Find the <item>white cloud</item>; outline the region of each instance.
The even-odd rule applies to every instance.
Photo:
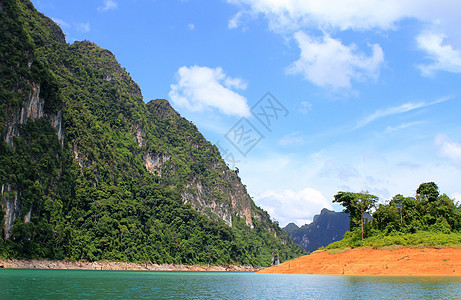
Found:
[[[284,226],[287,222],[296,221],[299,225],[307,222],[324,207],[333,207],[336,211],[343,210],[341,206],[331,202],[339,190],[357,192],[366,190],[379,197],[381,201],[389,200],[393,196],[397,194],[414,197],[416,188],[423,182],[435,182],[440,186],[441,192],[450,195],[455,192],[460,192],[459,183],[461,176],[461,167],[454,164],[451,160],[438,157],[434,151],[434,135],[421,143],[420,137],[405,137],[397,136],[393,139],[389,139],[389,135],[380,134],[364,140],[331,143],[327,148],[319,150],[306,149],[296,154],[266,152],[271,150],[267,147],[258,147],[247,161],[242,161],[238,166],[240,170],[239,175],[246,184],[257,205],[262,207]],[[302,205],[295,201],[296,197],[287,196],[286,190],[296,193],[303,190],[307,185],[318,191],[326,198],[326,202],[316,206],[312,205],[311,214],[299,215],[294,211],[294,207],[299,206],[299,211],[308,211]],[[384,151],[381,145],[390,145]],[[338,140],[342,139],[338,134]]]
[[[62,28],[68,28],[71,26],[68,23],[61,19],[55,18],[51,18],[52,20]]]
[[[298,30],[313,29],[332,34],[348,30],[361,32],[370,31],[395,30],[401,25],[403,20],[416,20],[423,31],[416,39],[420,49],[426,53],[433,63],[419,66],[424,75],[429,75],[438,70],[443,70],[453,72],[461,72],[461,37],[458,32],[461,25],[461,1],[455,0],[321,0],[228,0],[228,2],[240,8],[236,14],[229,23],[229,28],[234,28],[242,25],[243,15],[262,15],[268,20],[269,26],[273,31],[290,35]],[[326,78],[320,75],[310,79],[314,74],[308,71],[313,68],[312,61],[303,61],[303,57],[294,64],[296,71],[299,67],[308,79],[321,86],[336,86],[329,83]],[[330,39],[324,37],[322,42],[312,43],[323,50],[335,50],[342,54],[356,51]],[[339,86],[349,87],[350,73],[343,73],[337,80]]]
[[[323,168],[320,170],[318,175],[321,177],[332,178],[341,180],[344,183],[348,182],[352,179],[356,178],[360,178],[362,177],[356,168],[351,165],[347,164],[343,164],[337,165],[333,160],[325,161]]]
[[[228,2],[249,7],[252,13],[257,14],[262,14],[268,18],[271,28],[275,30],[296,29],[302,26],[334,27],[342,30],[351,29],[369,29],[375,27],[386,28],[390,28],[395,24],[393,23],[404,15],[404,9],[398,0],[390,0],[386,1],[376,0],[325,0],[321,1],[315,0],[228,0]]]
[[[295,132],[284,136],[284,137],[277,142],[282,146],[297,145],[304,143],[304,139],[303,136],[301,136],[299,132]]]
[[[299,112],[303,114],[306,114],[311,111],[312,107],[312,104],[307,101],[302,101],[299,106],[298,109]]]
[[[417,37],[418,46],[427,53],[429,58],[434,62],[428,65],[420,65],[419,67],[423,75],[428,76],[432,75],[434,72],[439,70],[457,73],[461,72],[461,49],[455,49],[450,45],[444,43],[446,36],[441,34],[437,34],[432,32],[424,32]]]
[[[399,106],[391,107],[383,109],[378,110],[364,118],[358,121],[355,128],[360,128],[368,124],[377,119],[393,115],[400,114],[421,108],[437,104],[446,101],[450,99],[449,97],[444,97],[431,102],[406,103]]]
[[[241,12],[239,12],[231,18],[228,23],[228,27],[229,29],[233,29],[239,27],[240,23],[240,19],[241,19],[243,13]]]
[[[86,33],[90,31],[90,24],[89,22],[85,22],[83,23],[76,23],[75,25],[75,29],[80,32]]]
[[[455,200],[454,202],[456,203],[457,202],[461,203],[461,193],[457,192],[450,194],[449,198],[450,196],[450,198]]]
[[[386,130],[384,131],[387,133],[395,132],[397,131],[406,129],[413,126],[419,125],[423,123],[422,121],[418,121],[414,122],[405,123],[395,126],[387,126]]]
[[[445,157],[449,159],[456,164],[460,166],[461,166],[461,144],[455,142],[451,140],[448,136],[443,134],[440,134],[435,137],[435,141],[434,142],[437,149],[439,155],[443,157]]]
[[[184,66],[177,71],[177,83],[170,85],[170,89],[169,96],[174,103],[191,111],[203,111],[209,108],[215,108],[227,115],[235,115],[243,117],[247,117],[251,114],[250,109],[245,98],[231,89],[245,89],[247,84],[241,79],[227,76],[220,67],[214,68],[195,66],[188,67]]]
[[[104,0],[103,2],[103,6],[98,7],[98,11],[104,11],[116,9],[118,8],[118,3],[113,0]]]
[[[191,31],[195,29],[195,25],[193,23],[189,23],[187,26],[190,31],[191,29]]]
[[[308,187],[299,191],[295,191],[288,189],[281,192],[272,191],[272,190],[262,193],[255,197],[255,201],[264,209],[268,211],[272,218],[276,219],[282,227],[290,222],[294,222],[300,226],[312,221],[314,215],[319,214],[322,208],[332,208],[331,203],[317,190]]]
[[[369,30],[375,28],[387,30],[395,28],[397,22],[406,18],[413,18],[428,22],[433,22],[440,19],[457,20],[461,9],[461,3],[457,0],[405,0],[325,0],[321,1],[315,0],[229,0],[227,1],[242,8],[237,14],[248,13],[264,15],[269,21],[272,28],[284,30],[312,26],[328,29],[330,28],[342,30]]]
[[[286,69],[289,74],[301,74],[308,80],[321,87],[346,88],[351,88],[351,80],[361,81],[365,78],[377,78],[381,64],[384,62],[383,52],[379,45],[375,44],[371,46],[372,50],[372,56],[367,56],[360,52],[354,44],[347,46],[343,45],[341,41],[332,38],[326,34],[320,40],[309,36],[301,31],[297,31],[294,36],[298,43],[301,53],[301,57]]]
[[[247,88],[247,83],[241,79],[239,78],[237,78],[225,77],[224,84],[227,88],[233,88],[237,89],[244,90]]]

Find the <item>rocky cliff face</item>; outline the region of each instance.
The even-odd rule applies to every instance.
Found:
[[[190,149],[186,153],[187,160],[193,162],[190,167],[194,173],[183,179],[184,183],[180,188],[183,202],[191,204],[194,208],[214,219],[222,220],[231,227],[234,216],[242,217],[250,228],[254,227],[252,218],[256,215],[260,218],[251,199],[236,172],[229,169],[217,153],[217,149],[204,139],[202,135],[198,133],[194,125],[180,116],[170,105],[167,100],[160,99],[152,101],[148,104],[149,110],[156,118],[155,122],[166,127],[172,127],[174,134],[186,137],[181,147]],[[164,174],[174,177],[183,161],[171,160],[172,156],[179,154],[176,149],[171,149],[166,153],[148,153],[145,157],[146,167],[151,173],[160,177]],[[197,154],[201,152],[211,152],[215,154],[205,158]],[[195,136],[189,133],[196,132]]]
[[[0,140],[14,149],[16,147],[15,138],[22,138],[22,131],[26,124],[41,119],[46,119],[56,130],[57,137],[64,146],[64,134],[61,103],[60,97],[56,94],[57,84],[49,71],[43,69],[43,61],[37,56],[25,30],[21,28],[24,22],[14,9],[18,8],[14,2],[1,0],[0,7],[2,31],[0,36],[2,47],[1,51],[3,55],[0,61],[1,74],[0,95],[0,124],[4,127],[0,129]],[[9,238],[15,219],[22,215],[25,223],[31,222],[31,208],[27,208],[27,211],[23,212],[23,192],[14,177],[15,173],[10,175],[1,181],[1,191],[0,198],[3,210],[5,214],[3,218],[3,233],[5,238]],[[57,35],[56,38],[60,43],[65,42],[61,29],[57,30],[57,25],[48,19],[49,24]],[[38,18],[46,18],[38,14]]]
[[[57,137],[63,146],[64,144],[64,133],[62,123],[62,109],[55,113],[46,113],[44,108],[46,99],[41,96],[40,89],[40,84],[32,83],[32,87],[29,96],[25,101],[20,109],[8,116],[6,119],[4,132],[6,132],[2,137],[5,143],[15,147],[13,140],[14,137],[21,137],[20,128],[30,121],[35,121],[43,118],[47,119],[56,130]],[[9,238],[11,234],[11,229],[17,217],[21,215],[22,206],[20,199],[22,195],[21,191],[16,189],[7,181],[1,185],[1,203],[5,213],[4,218],[4,237]],[[31,214],[30,208],[24,218],[24,222],[30,222]]]
[[[193,124],[180,116],[166,100],[155,100],[145,103],[139,87],[119,64],[112,53],[88,41],[66,44],[61,30],[54,22],[36,11],[29,0],[0,0],[0,53],[0,75],[0,150],[1,224],[0,255],[25,256],[95,260],[102,259],[140,261],[149,260],[186,263],[208,262],[270,263],[270,250],[278,250],[283,260],[302,252],[266,213],[254,204],[236,172],[227,167],[217,148],[206,140]]]
[[[64,134],[62,126],[62,110],[60,110],[56,113],[45,113],[44,107],[46,99],[40,94],[40,84],[32,83],[31,91],[28,97],[19,111],[8,116],[6,123],[6,133],[4,136],[4,141],[12,145],[12,138],[19,135],[19,131],[18,127],[25,124],[29,121],[33,121],[42,118],[47,118],[55,129],[56,127],[58,139],[62,142],[64,142]]]
[[[254,228],[252,218],[255,213],[252,210],[252,203],[240,180],[236,179],[234,174],[231,174],[232,171],[225,171],[223,175],[224,182],[229,183],[224,186],[212,186],[201,181],[200,179],[196,178],[185,186],[185,190],[181,195],[184,203],[189,203],[199,211],[204,213],[212,217],[215,216],[222,220],[231,227],[233,215],[244,218],[246,224],[251,228]]]
[[[11,189],[11,186],[7,184],[1,184],[1,202],[4,209],[4,235],[7,240],[11,235],[11,229],[13,225],[14,221],[19,215],[21,211],[21,207],[19,202],[17,193]]]

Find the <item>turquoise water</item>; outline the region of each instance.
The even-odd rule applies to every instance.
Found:
[[[103,298],[136,299],[148,298],[159,299],[461,299],[461,277],[405,277],[347,276],[319,275],[280,275],[245,273],[207,272],[157,272],[111,271],[41,270],[22,270],[6,269],[0,271],[0,299],[99,299]]]

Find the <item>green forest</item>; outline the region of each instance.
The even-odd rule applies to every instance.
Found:
[[[365,192],[356,193],[350,192],[338,192],[335,196],[333,202],[341,204],[350,215],[350,231],[346,233],[343,239],[327,246],[326,249],[366,246],[377,247],[396,245],[408,246],[413,245],[436,246],[448,246],[461,245],[461,204],[451,199],[445,194],[440,194],[438,186],[433,182],[421,183],[414,197],[406,197],[400,194],[396,195],[384,204],[378,204],[378,197]]]
[[[184,119],[164,100],[153,100],[146,104],[138,86],[118,63],[112,53],[88,41],[67,44],[60,28],[50,19],[36,11],[29,0],[2,0],[3,8],[0,12],[0,171],[1,198],[0,231],[0,258],[38,258],[94,261],[98,260],[195,264],[227,264],[270,265],[272,251],[279,251],[282,262],[306,253],[293,243],[268,214],[253,203],[235,171],[229,170],[216,147],[207,141],[192,123]],[[206,194],[201,197],[231,215],[231,222],[225,222],[215,210],[184,201],[184,195],[199,194],[191,183],[201,183]],[[42,116],[22,122],[20,116],[34,94],[39,92],[37,103],[43,102]],[[165,158],[150,170],[146,167],[147,157]],[[231,204],[231,196],[246,200]],[[12,228],[5,227],[13,219]]]

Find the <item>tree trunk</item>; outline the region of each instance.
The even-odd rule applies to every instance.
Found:
[[[362,243],[364,239],[364,226],[363,222],[364,224],[363,220],[363,216],[362,214],[361,221],[361,231],[362,237],[361,235],[362,239]]]

